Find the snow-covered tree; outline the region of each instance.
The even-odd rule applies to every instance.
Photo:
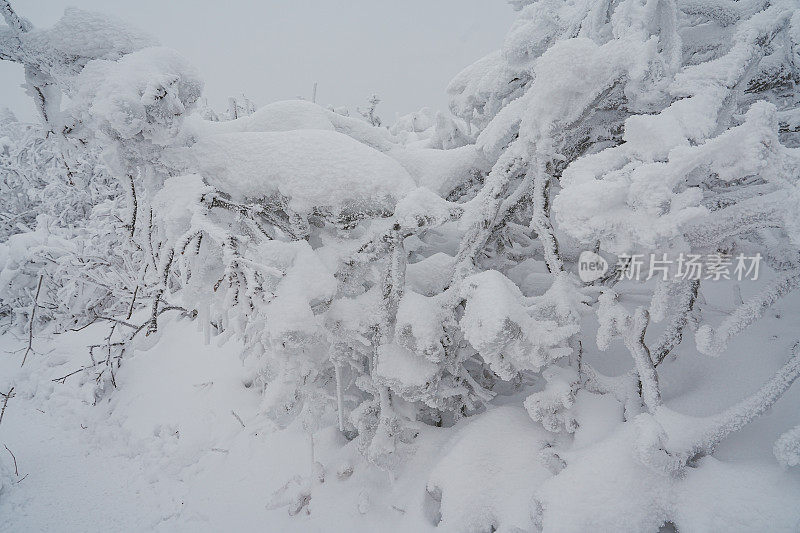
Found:
[[[7,26],[0,28],[0,58],[21,63],[25,67],[27,89],[37,104],[44,127],[21,126],[4,117],[4,128],[17,133],[5,137],[3,163],[13,178],[4,183],[14,194],[4,195],[4,201],[16,201],[8,216],[35,217],[35,224],[18,224],[0,251],[2,267],[2,313],[13,313],[31,340],[38,321],[53,321],[57,329],[83,327],[98,320],[109,321],[111,335],[120,335],[120,343],[109,340],[103,375],[114,385],[113,366],[118,366],[126,340],[142,329],[125,321],[135,309],[147,305],[153,309],[149,331],[155,329],[155,317],[171,306],[163,304],[157,275],[158,251],[152,248],[149,201],[173,169],[165,151],[181,145],[180,123],[199,96],[202,85],[183,59],[171,50],[151,46],[155,40],[107,17],[70,9],[54,27],[40,31],[18,16],[7,1],[0,5]],[[98,393],[106,384],[98,376]],[[35,176],[36,182],[14,183]],[[92,356],[92,367],[99,362]]]
[[[357,119],[302,100],[278,102],[260,108],[233,100],[223,121],[204,104],[193,114],[203,83],[186,59],[115,22],[72,9],[50,30],[37,30],[0,0],[7,27],[0,29],[0,58],[22,63],[42,117],[42,127],[23,126],[7,115],[0,116],[0,164],[9,171],[0,188],[0,309],[32,331],[35,309],[64,329],[103,320],[110,324],[106,361],[110,383],[128,342],[139,334],[157,334],[162,313],[178,309],[195,318],[207,341],[235,339],[263,397],[262,411],[283,426],[300,417],[308,427],[333,423],[372,463],[392,472],[411,456],[423,426],[449,426],[513,397],[544,430],[547,462],[556,475],[571,464],[559,455],[593,414],[575,407],[588,393],[620,405],[633,461],[653,474],[677,479],[726,437],[772,407],[800,374],[797,353],[760,389],[717,415],[699,419],[680,415],[664,407],[659,373],[680,351],[692,331],[701,354],[723,355],[729,341],[800,285],[800,267],[798,70],[800,19],[795,1],[639,0],[576,2],[513,0],[518,16],[501,48],[460,72],[449,86],[451,116],[423,109],[384,129],[375,113],[377,96]],[[649,253],[726,258],[761,255],[774,278],[715,327],[703,312],[703,288],[715,278],[665,275],[654,287],[626,280],[626,257]],[[606,377],[587,356],[623,347],[631,359],[625,374]],[[619,265],[588,283],[577,275],[582,250]],[[777,441],[775,455],[787,465],[796,463],[796,428]],[[148,308],[145,323],[130,322],[139,307]],[[305,506],[310,484],[299,483]]]

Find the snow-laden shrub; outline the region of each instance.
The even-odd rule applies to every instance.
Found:
[[[200,96],[203,84],[194,70],[185,59],[172,50],[160,47],[150,47],[124,55],[115,61],[100,59],[90,61],[79,74],[70,80],[68,94],[72,104],[66,111],[66,125],[72,135],[98,135],[106,150],[118,151],[112,163],[115,171],[133,174],[140,172],[142,166],[161,163],[160,148],[174,144],[182,122]]]
[[[797,188],[796,120],[798,67],[797,12],[795,2],[751,3],[632,1],[584,3],[546,1],[517,3],[520,13],[501,50],[463,71],[450,86],[452,111],[479,131],[475,144],[494,165],[476,195],[460,199],[458,217],[463,232],[449,289],[479,272],[506,271],[525,289],[541,295],[541,286],[514,272],[525,259],[544,262],[553,280],[572,278],[579,249],[599,251],[613,262],[614,255],[646,253],[732,256],[761,254],[777,276],[762,292],[747,301],[716,329],[706,324],[696,333],[700,352],[722,354],[730,338],[763,316],[771,305],[797,287],[796,209],[793,202]],[[627,419],[646,409],[658,419],[667,416],[662,407],[657,369],[703,317],[696,305],[704,280],[692,279],[659,282],[649,307],[632,308],[624,291],[610,289],[625,272],[612,272],[588,285],[575,283],[572,300],[590,303],[598,313],[597,347],[606,351],[618,337],[633,358],[630,373],[613,379],[602,375],[581,358],[581,348],[590,342],[583,331],[569,342],[571,356],[552,361],[559,369],[544,369],[545,387],[525,402],[534,418],[556,432],[574,430],[581,420],[570,412],[577,388],[612,395],[624,405]],[[799,375],[795,354],[763,389],[716,419],[665,426],[664,435],[641,425],[642,448],[638,460],[675,473],[694,457],[710,453],[719,441],[771,406]],[[651,339],[647,329],[651,320],[667,322],[662,335]],[[517,358],[513,350],[499,352],[507,369]],[[682,432],[691,435],[680,446],[673,438]],[[703,430],[695,433],[687,428],[693,423]],[[514,340],[512,326],[504,334]],[[491,364],[490,354],[479,354]]]
[[[2,240],[0,247],[0,276],[1,312],[22,315],[30,313],[32,293],[36,291],[39,277],[43,276],[46,289],[42,294],[45,310],[39,313],[39,318],[49,320],[56,317],[71,325],[83,321],[87,313],[103,314],[105,309],[121,306],[110,297],[111,287],[119,284],[120,263],[115,256],[123,253],[123,242],[116,235],[118,226],[115,216],[121,206],[116,199],[122,193],[119,185],[97,161],[97,152],[78,149],[65,139],[59,139],[40,126],[20,123],[11,118],[0,125],[0,131],[5,134],[0,159],[0,207],[3,213]],[[102,278],[109,283],[104,291],[99,283]]]
[[[187,117],[203,86],[192,68],[174,52],[124,40],[67,68],[44,68],[53,59],[44,48],[25,49],[29,24],[8,14],[0,51],[26,65],[41,96],[44,122],[60,138],[89,146],[84,153],[71,143],[69,154],[103,153],[107,173],[119,179],[127,194],[109,194],[78,229],[49,226],[49,217],[8,240],[5,275],[28,295],[39,264],[10,253],[30,244],[56,265],[45,270],[57,293],[83,284],[68,269],[87,252],[111,259],[78,273],[100,279],[106,295],[66,304],[90,322],[101,312],[126,317],[140,304],[151,308],[147,324],[121,326],[156,333],[160,314],[182,303],[208,337],[237,338],[263,395],[263,411],[283,425],[300,415],[337,426],[374,464],[392,471],[411,455],[422,424],[446,426],[503,402],[496,397],[518,392],[530,417],[544,428],[554,477],[549,491],[571,493],[570,456],[560,457],[589,415],[575,408],[580,398],[595,395],[621,404],[625,424],[612,442],[614,464],[634,478],[643,472],[660,487],[670,487],[724,439],[772,406],[800,374],[797,353],[761,389],[720,414],[700,419],[675,414],[662,405],[659,370],[700,320],[701,280],[660,281],[647,305],[633,305],[646,289],[618,282],[624,265],[588,283],[575,276],[580,252],[592,250],[607,259],[634,253],[762,254],[777,278],[714,329],[704,324],[695,335],[701,352],[720,355],[728,341],[798,285],[797,146],[798,15],[794,2],[677,2],[670,0],[632,0],[587,2],[514,1],[521,13],[501,48],[461,72],[450,85],[452,118],[420,111],[389,129],[378,127],[374,100],[363,121],[307,103],[278,103],[224,122]],[[631,358],[627,373],[604,376],[583,357],[590,345],[609,351],[619,339]],[[657,527],[673,517],[671,508],[643,509],[628,524]],[[535,515],[542,524],[553,523],[552,492],[541,496]],[[54,90],[70,95],[70,106],[61,111]],[[667,322],[660,337],[648,333],[651,322]],[[781,440],[779,455],[785,461],[792,442]],[[586,454],[595,465],[605,452],[599,448]],[[447,485],[437,474],[431,493]],[[103,229],[101,220],[120,219]]]
[[[202,86],[194,70],[176,52],[154,46],[155,40],[106,17],[69,9],[53,29],[37,30],[4,2],[1,10],[8,26],[0,28],[1,57],[24,65],[28,92],[35,100],[43,122],[42,128],[17,125],[4,116],[2,129],[11,133],[3,137],[2,162],[10,177],[4,181],[3,203],[9,206],[7,214],[16,223],[3,231],[16,233],[0,246],[0,313],[13,315],[12,326],[23,329],[30,340],[22,364],[33,349],[33,339],[42,322],[51,322],[57,330],[80,329],[101,319],[110,325],[109,339],[116,334],[120,342],[109,340],[103,359],[96,359],[90,350],[91,365],[97,372],[98,394],[115,383],[113,369],[119,366],[128,341],[143,331],[154,332],[158,315],[177,307],[164,302],[156,268],[161,260],[158,249],[153,247],[150,201],[166,177],[178,171],[166,152],[187,143],[179,134],[184,120],[199,96]],[[136,309],[146,306],[152,310],[148,328],[127,322]]]

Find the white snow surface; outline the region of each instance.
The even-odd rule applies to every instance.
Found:
[[[414,182],[400,164],[384,154],[341,133],[321,130],[296,130],[280,132],[250,132],[213,135],[202,139],[192,147],[192,155],[200,172],[210,184],[227,192],[237,199],[257,199],[278,194],[288,198],[290,207],[298,213],[309,213],[314,208],[337,208],[344,205],[355,210],[391,210],[398,199],[414,186]]]
[[[64,136],[66,173],[48,177],[70,195],[77,191],[66,156],[88,144],[122,181],[124,191],[76,202],[94,212],[90,226],[54,221],[50,199],[27,209],[25,185],[2,188],[0,217],[9,229],[0,243],[0,480],[0,533],[36,531],[400,531],[457,533],[708,532],[800,532],[800,401],[799,319],[800,157],[795,87],[800,21],[797,0],[622,0],[606,3],[508,0],[521,13],[501,48],[461,71],[448,88],[453,117],[424,108],[385,128],[300,99],[273,103],[233,120],[216,122],[210,108],[191,114],[204,85],[183,57],[102,16],[71,10],[52,29],[15,33],[0,25],[0,48],[18,42],[63,89],[65,126],[44,137]],[[765,256],[759,279],[704,279],[700,285],[613,280],[581,285],[574,274],[581,247],[605,254],[642,251],[757,252]],[[0,135],[0,169],[19,167],[18,139]]]
[[[190,123],[190,128],[196,133],[212,134],[242,132],[264,132],[287,131],[302,129],[306,130],[315,129],[333,131],[334,127],[330,119],[331,112],[315,104],[302,100],[288,100],[276,102],[263,106],[250,115],[227,121],[205,121],[195,116]]]
[[[462,182],[475,174],[486,173],[491,166],[480,151],[473,145],[467,145],[462,147],[445,150],[426,148],[407,149],[399,148],[392,150],[387,154],[399,161],[415,180],[418,185],[427,187],[441,195],[446,195]]]
[[[434,379],[438,366],[417,355],[412,351],[395,344],[382,345],[378,350],[378,355],[376,372],[380,379],[401,384],[405,384],[414,387],[423,387]]]
[[[726,439],[716,453],[688,469],[684,478],[672,478],[636,462],[633,447],[639,426],[622,422],[620,404],[608,395],[578,394],[573,412],[581,422],[571,445],[553,439],[521,407],[526,392],[502,399],[501,406],[462,420],[453,428],[420,427],[414,459],[395,473],[394,480],[367,462],[333,426],[314,432],[315,459],[323,465],[324,483],[312,477],[309,434],[299,423],[280,430],[260,411],[261,393],[250,387],[254,369],[241,363],[238,343],[204,345],[196,320],[174,317],[165,320],[156,345],[149,339],[130,352],[117,374],[117,386],[93,406],[94,373],[90,370],[68,377],[63,384],[51,381],[90,363],[86,347],[107,335],[108,325],[94,325],[81,331],[55,335],[38,332],[27,365],[19,367],[24,339],[8,334],[0,337],[0,349],[8,353],[0,359],[0,391],[16,388],[0,427],[0,439],[16,456],[20,476],[14,476],[11,455],[0,447],[0,532],[149,530],[162,531],[276,530],[285,531],[484,531],[492,524],[500,531],[532,531],[539,519],[547,531],[656,531],[668,513],[680,531],[795,532],[800,521],[800,474],[796,467],[782,468],[773,455],[773,444],[784,433],[782,458],[792,457],[791,426],[796,425],[800,391],[792,388],[768,414]],[[758,388],[785,361],[791,341],[779,336],[782,326],[797,320],[800,300],[795,296],[780,304],[781,319],[759,325],[726,352],[726,366],[687,347],[678,359],[660,369],[666,405],[679,413],[700,417],[718,413]],[[285,506],[267,509],[273,494],[298,475],[297,486],[310,487],[309,512],[290,517]],[[629,355],[612,351],[601,353],[586,345],[585,357],[606,373],[623,372]],[[555,451],[568,465],[554,478],[545,458]],[[391,368],[425,379],[424,361],[417,358],[412,365]],[[727,291],[718,290],[712,301],[719,303]]]

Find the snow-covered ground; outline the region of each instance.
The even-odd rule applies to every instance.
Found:
[[[616,0],[589,2],[510,0],[519,14],[500,49],[464,69],[448,86],[449,112],[421,109],[383,125],[375,95],[357,112],[295,99],[258,108],[244,96],[219,113],[204,103],[201,74],[179,53],[105,16],[70,9],[53,28],[37,28],[0,0],[0,58],[22,64],[42,122],[29,125],[0,109],[0,515],[2,531],[428,531],[482,533],[800,531],[800,344],[797,326],[800,315],[800,1]]]
[[[2,390],[15,386],[0,427],[0,440],[16,457],[19,476],[13,475],[13,458],[4,448],[0,456],[6,486],[0,496],[0,531],[256,531],[482,531],[494,523],[500,531],[528,531],[534,526],[534,496],[542,503],[547,531],[578,531],[593,523],[597,531],[648,531],[669,515],[682,531],[797,531],[800,526],[800,471],[781,467],[772,452],[779,435],[799,422],[800,386],[790,390],[770,411],[723,442],[713,456],[703,458],[679,479],[655,472],[632,459],[636,420],[622,424],[619,402],[581,390],[574,410],[584,422],[561,457],[569,465],[555,478],[547,444],[553,437],[531,420],[521,405],[526,392],[504,397],[486,412],[463,420],[451,428],[424,427],[413,458],[391,477],[366,461],[333,425],[315,430],[312,435],[299,421],[281,430],[259,411],[261,396],[251,387],[252,372],[241,363],[236,343],[205,345],[193,319],[172,317],[154,347],[143,346],[130,353],[116,373],[116,389],[106,391],[94,406],[94,372],[79,372],[60,383],[52,381],[90,362],[87,345],[101,343],[109,327],[103,324],[60,335],[37,334],[26,366],[19,367],[26,340],[9,333],[0,337]],[[800,298],[786,299],[721,358],[709,358],[687,348],[662,367],[661,382],[667,408],[686,415],[709,417],[751,394],[784,363],[795,340],[786,334],[800,318]],[[594,364],[609,375],[627,366],[627,355],[619,348],[605,353],[587,350]],[[734,300],[730,285],[722,283],[708,294],[708,306],[721,318]]]

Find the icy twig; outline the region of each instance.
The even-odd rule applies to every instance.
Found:
[[[40,275],[38,282],[36,294],[30,316],[28,331],[28,345],[26,350],[22,361],[21,366],[24,366],[28,355],[32,351],[33,351],[32,347],[33,335],[33,329],[36,312],[39,306],[38,301],[43,279],[43,275]]]
[[[91,358],[93,348],[116,346],[123,346],[123,351],[126,343],[131,341],[143,330],[150,324],[152,319],[149,319],[142,324],[138,326],[114,319],[114,323],[122,323],[127,326],[134,328],[135,330],[125,341],[116,343],[111,343],[92,345],[88,346]],[[103,361],[95,362],[94,359],[92,364],[80,368],[63,376],[50,380],[53,382],[64,384],[67,378],[81,372],[95,367]],[[185,308],[178,306],[171,305],[161,308],[156,315],[159,316],[165,312],[173,310],[177,310],[182,311],[185,316],[188,312]],[[119,359],[121,355],[115,356]]]
[[[475,267],[475,260],[484,248],[498,219],[502,219],[503,199],[507,193],[509,184],[524,172],[526,164],[522,158],[515,155],[513,149],[509,148],[497,162],[487,177],[484,186],[477,196],[470,202],[478,212],[475,215],[474,221],[461,240],[455,263],[453,281],[458,282],[472,272]]]
[[[13,452],[4,444],[5,449],[9,452],[13,459],[15,471],[15,476],[19,477],[19,475],[17,463],[16,458]]]
[[[4,399],[2,408],[0,411],[0,422],[1,424],[7,406],[8,400],[14,396],[14,387],[11,387],[7,393],[0,393],[0,396],[3,396]]]

